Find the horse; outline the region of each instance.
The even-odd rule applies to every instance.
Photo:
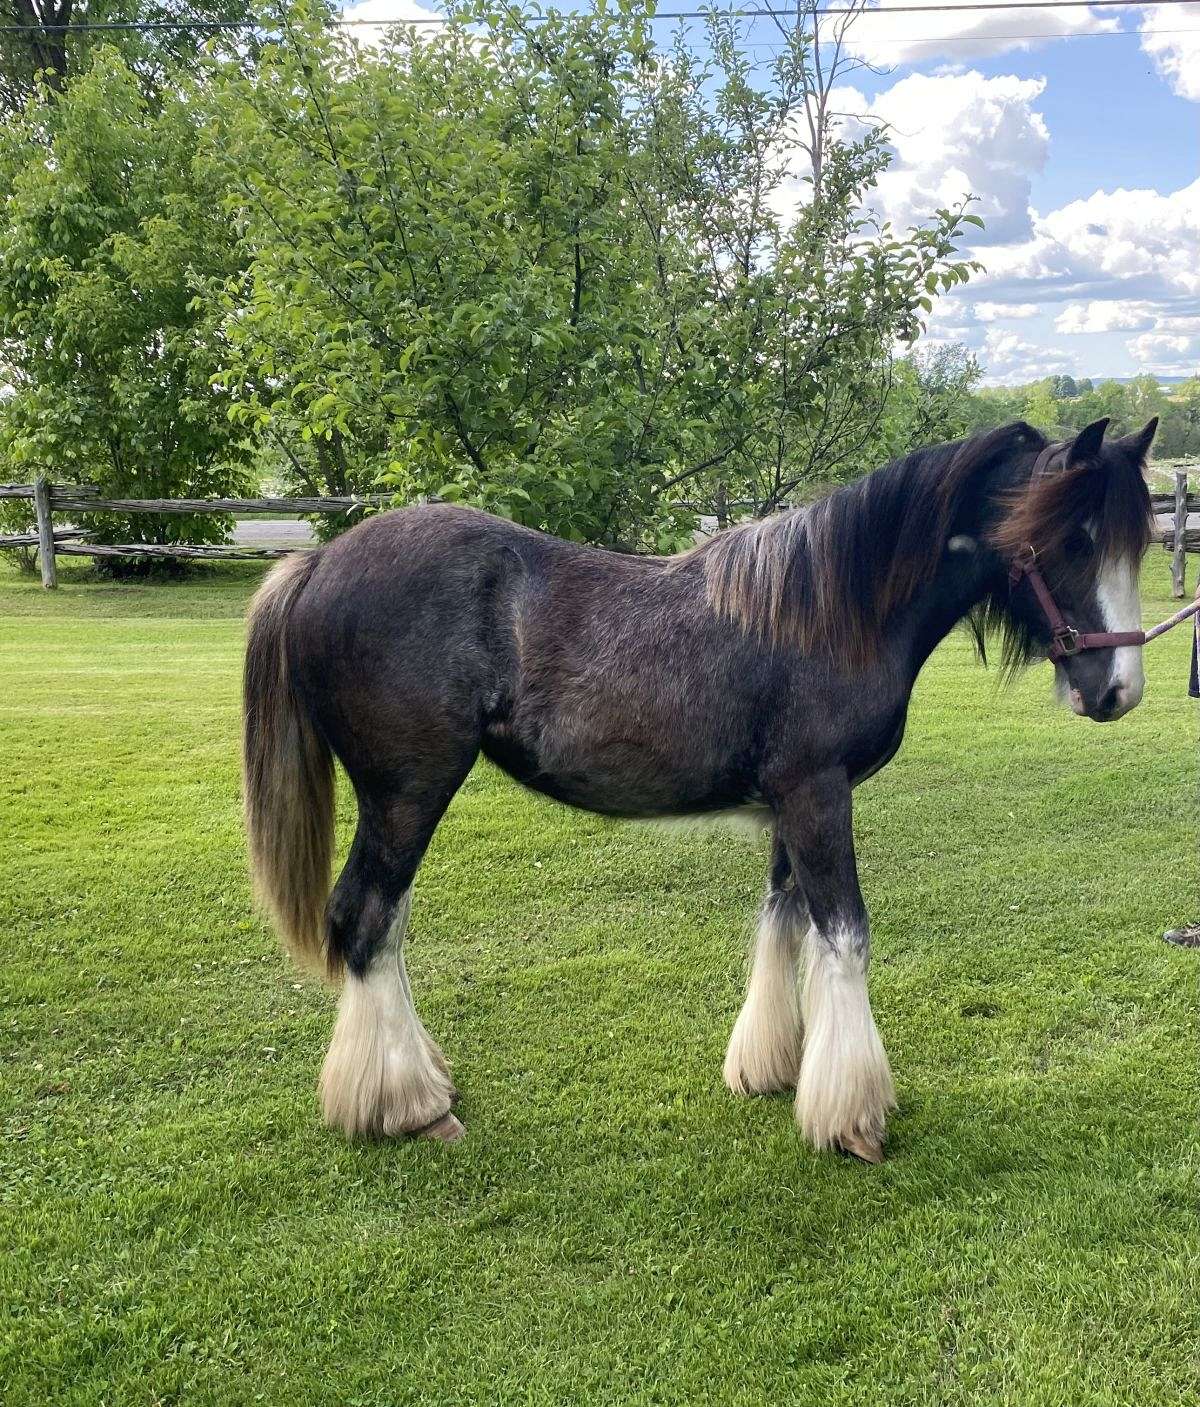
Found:
[[[732,526],[676,556],[636,556],[573,543],[458,505],[428,503],[379,514],[318,549],[286,557],[266,579],[250,607],[244,681],[244,802],[255,888],[295,957],[345,981],[319,1087],[326,1122],[352,1137],[421,1136],[450,1142],[464,1135],[449,1065],[415,1010],[403,953],[415,875],[441,817],[481,753],[525,786],[570,806],[612,817],[655,819],[749,813],[771,827],[770,873],[750,953],[746,994],[724,1058],[724,1083],[739,1096],[794,1089],[796,1123],[811,1146],[880,1162],[895,1085],[868,998],[869,922],[857,875],[851,819],[852,790],[896,755],[917,673],[941,640],[964,621],[983,655],[986,636],[999,633],[1006,672],[1051,657],[1059,694],[1077,714],[1104,723],[1126,715],[1143,695],[1138,577],[1152,522],[1143,466],[1156,426],[1106,441],[1103,419],[1059,444],[1022,422],[913,452],[810,504]],[[335,757],[352,783],[359,816],[349,855],[331,894]]]

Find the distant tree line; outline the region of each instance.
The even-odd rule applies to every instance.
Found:
[[[1066,435],[1101,417],[1110,417],[1114,433],[1123,434],[1143,425],[1152,415],[1160,418],[1153,449],[1154,459],[1200,458],[1200,373],[1182,382],[1163,384],[1148,374],[1128,380],[1093,380],[1063,375],[1047,377],[1021,386],[984,388],[973,392],[969,424],[988,425],[1023,418],[1054,435]]]

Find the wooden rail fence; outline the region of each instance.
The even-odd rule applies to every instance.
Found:
[[[91,543],[92,532],[75,528],[53,529],[53,513],[213,513],[268,512],[295,515],[348,512],[355,508],[386,506],[394,501],[389,494],[316,497],[287,497],[196,499],[106,499],[95,485],[54,485],[41,476],[32,484],[0,485],[0,498],[33,500],[37,525],[37,532],[0,537],[0,548],[37,547],[43,586],[49,590],[57,587],[56,555],[81,555],[95,557],[141,557],[222,560],[271,560],[288,554],[293,548],[252,548],[239,545],[109,544]]]
[[[386,506],[393,501],[389,494],[373,494],[349,496],[192,499],[104,499],[95,485],[53,485],[41,476],[32,484],[0,485],[0,499],[31,499],[35,508],[38,532],[0,537],[0,549],[37,546],[43,586],[51,590],[57,586],[56,554],[101,557],[140,556],[146,557],[221,560],[269,560],[287,555],[294,548],[251,548],[238,545],[102,544],[89,542],[92,533],[75,528],[54,530],[52,516],[56,511],[76,514],[97,512],[154,513],[270,512],[297,515],[346,512],[358,507]],[[1186,468],[1174,471],[1174,494],[1152,494],[1152,506],[1156,516],[1171,516],[1172,524],[1163,535],[1164,548],[1172,553],[1172,590],[1177,599],[1186,594],[1186,553],[1200,551],[1200,528],[1188,527],[1188,515],[1200,514],[1200,494],[1189,494],[1189,474],[1196,471]]]

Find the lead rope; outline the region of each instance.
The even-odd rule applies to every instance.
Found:
[[[1200,594],[1195,600],[1149,630],[1145,632],[1145,641],[1148,642],[1160,636],[1181,623],[1185,620],[1200,613]],[[1197,618],[1197,636],[1200,637],[1200,616]]]

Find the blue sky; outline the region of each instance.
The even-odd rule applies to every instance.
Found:
[[[979,75],[980,104],[989,89],[1005,104],[1011,131],[984,131],[973,144],[980,163],[968,173],[983,202],[1024,179],[1027,220],[1010,208],[1010,237],[976,250],[989,272],[957,298],[943,302],[929,332],[973,346],[990,379],[1012,382],[1058,370],[1091,375],[1186,374],[1200,368],[1200,4],[1105,10],[1063,6],[1063,13],[1020,11],[982,17],[991,34],[1033,34],[1041,23],[1102,31],[1071,38],[1048,38],[996,54],[985,45],[931,44],[882,76],[866,76],[857,86],[876,104],[893,100],[888,114],[909,139],[896,142],[900,157],[918,172],[923,160],[938,157],[921,146],[919,102],[905,111],[903,79],[917,75],[950,87],[965,74]],[[1002,91],[1006,85],[1038,85],[1037,92]],[[954,110],[970,121],[970,104]],[[887,50],[881,43],[871,53],[878,60]]]
[[[1045,75],[1048,85],[1039,105],[1051,135],[1051,154],[1045,171],[1033,179],[1034,204],[1045,209],[1105,187],[1151,185],[1163,190],[1181,188],[1200,174],[1200,107],[1174,94],[1139,46],[1136,31],[1125,30],[1122,37],[1090,37],[1046,43],[1033,52],[980,61],[977,66],[988,75],[1010,71],[1022,76]],[[1193,22],[1200,34],[1200,15]]]
[[[1200,108],[1173,93],[1141,50],[1135,29],[1116,35],[1083,36],[1073,39],[1049,40],[1028,51],[974,59],[968,65],[990,78],[1009,73],[1025,78],[1044,77],[1047,86],[1037,105],[1050,132],[1050,154],[1044,171],[1033,175],[1032,195],[1035,206],[1047,209],[1106,187],[1151,185],[1164,190],[1183,186],[1200,174]],[[940,65],[915,64],[896,69],[893,78],[911,71],[931,71]],[[1176,140],[1163,140],[1172,131]],[[1200,34],[1200,15],[1194,22]]]
[[[974,252],[988,273],[939,303],[928,336],[971,346],[992,382],[1016,382],[1060,371],[1084,376],[1200,373],[1200,0],[1111,10],[1067,2],[1047,9],[982,12],[963,7],[945,15],[888,13],[900,0],[868,0],[871,8],[849,30],[849,42],[886,72],[861,69],[846,76],[840,109],[888,122],[896,157],[875,198],[879,211],[901,226],[972,191],[988,224]],[[436,11],[413,0],[364,0],[345,9],[356,18],[403,19]],[[756,47],[779,38],[770,20],[753,22],[745,38]],[[693,1],[660,0],[660,10],[693,8]]]

